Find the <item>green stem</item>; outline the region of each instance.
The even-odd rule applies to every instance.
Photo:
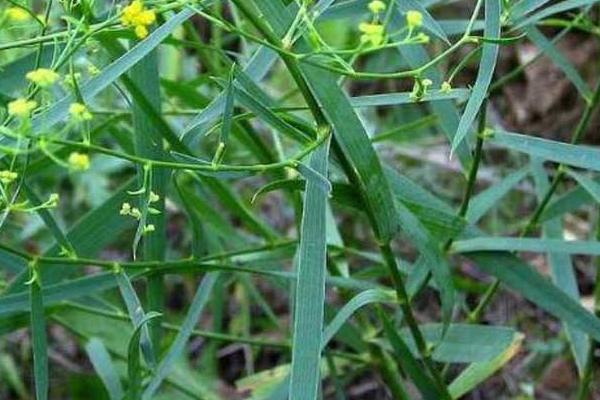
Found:
[[[403,313],[404,318],[413,338],[419,353],[426,368],[442,392],[445,393],[445,398],[450,399],[451,397],[448,392],[445,384],[440,374],[437,370],[431,358],[429,349],[422,333],[419,328],[418,323],[414,314],[402,275],[400,274],[398,266],[389,243],[380,247],[386,265],[392,277],[399,305]]]

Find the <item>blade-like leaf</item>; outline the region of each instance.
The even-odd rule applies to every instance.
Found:
[[[316,173],[311,176],[305,174],[307,181],[301,227],[301,233],[297,261],[297,279],[295,295],[294,330],[293,339],[290,390],[291,399],[304,399],[308,400],[316,398],[319,391],[319,367],[321,359],[321,339],[323,328],[327,244],[326,237],[326,209],[328,194],[328,185],[323,185],[322,180],[326,182],[329,147],[329,140],[311,155],[309,168]]]
[[[474,121],[485,98],[494,73],[499,47],[498,43],[484,42],[483,49],[478,74],[470,96],[461,119],[452,143],[452,151],[454,151],[466,136]],[[487,38],[496,39],[500,37],[501,23],[501,2],[497,0],[485,0],[485,25],[484,36]]]
[[[111,400],[119,400],[123,399],[124,392],[116,370],[111,359],[110,355],[102,342],[99,338],[94,337],[88,341],[85,347],[86,352],[96,372],[102,381],[106,389]]]
[[[600,340],[600,320],[590,313],[584,307],[562,291],[528,265],[512,254],[504,252],[487,251],[470,253],[466,256],[475,262],[479,268],[487,273],[496,277],[503,283],[540,307],[565,322],[585,332],[596,340]]]

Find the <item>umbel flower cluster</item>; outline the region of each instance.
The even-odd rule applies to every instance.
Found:
[[[143,39],[149,34],[148,27],[154,23],[156,19],[156,16],[154,11],[145,8],[141,0],[134,0],[130,5],[124,8],[121,18],[121,21],[124,26],[132,27],[137,37]]]

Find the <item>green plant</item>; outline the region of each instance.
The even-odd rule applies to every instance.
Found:
[[[600,81],[593,88],[556,44],[572,31],[596,41],[600,30],[596,0],[479,0],[472,2],[397,0],[150,0],[127,3],[93,0],[5,0],[0,21],[0,92],[2,105],[0,188],[0,272],[5,284],[0,295],[0,327],[6,341],[0,343],[1,396],[30,397],[21,377],[32,370],[35,399],[78,397],[66,383],[73,374],[49,369],[49,356],[59,337],[78,343],[96,374],[84,391],[102,384],[110,399],[191,398],[226,398],[217,385],[225,376],[219,354],[231,343],[243,349],[245,369],[234,373],[240,396],[248,390],[254,398],[351,398],[346,388],[361,377],[377,377],[381,391],[394,398],[452,399],[471,394],[524,350],[523,340],[540,332],[521,332],[519,327],[485,323],[486,312],[506,287],[561,321],[578,378],[577,398],[592,398],[595,344],[600,340],[600,318],[582,306],[571,254],[600,257],[596,232],[587,240],[565,240],[562,217],[600,202],[600,185],[592,174],[600,171],[597,149],[580,144],[598,112]],[[585,103],[569,143],[506,131],[488,112],[503,96],[500,92],[543,56],[551,59]],[[426,160],[406,161],[397,152],[410,146],[424,151],[442,136],[458,172],[435,171],[447,187],[430,190]],[[540,53],[512,70],[497,72],[499,53],[527,41],[536,45]],[[507,176],[482,190],[477,179],[491,147],[503,149],[497,172]],[[30,332],[32,361],[8,347],[21,327]],[[547,261],[551,280],[531,266],[522,253],[542,253]],[[348,96],[364,81],[381,94]],[[445,19],[444,14],[461,3],[469,10],[459,19]],[[256,372],[255,364],[269,350],[279,357]],[[495,280],[481,283],[466,270],[469,264]],[[187,343],[202,337],[200,356],[192,355]],[[529,193],[515,189],[530,177]],[[516,205],[532,210],[524,217],[515,213]],[[600,283],[594,284],[594,297],[600,300]],[[184,307],[170,304],[181,296]],[[373,136],[368,125],[383,131]],[[508,203],[512,211],[498,213]],[[366,110],[385,109],[380,115]]]

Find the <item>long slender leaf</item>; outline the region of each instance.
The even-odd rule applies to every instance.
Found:
[[[306,193],[301,228],[301,233],[297,259],[297,281],[295,293],[296,299],[295,304],[291,375],[290,384],[290,394],[292,399],[304,399],[308,400],[316,398],[319,390],[319,368],[321,357],[321,340],[323,325],[325,294],[326,255],[327,251],[326,230],[326,210],[328,191],[321,183],[321,178],[307,178]],[[329,147],[328,141],[312,154],[310,160],[310,168],[322,176],[327,176],[327,170]]]
[[[452,143],[452,151],[454,151],[465,137],[474,121],[485,98],[490,84],[492,80],[498,55],[499,45],[491,42],[484,42],[481,60],[477,77],[470,96],[461,119]],[[500,37],[501,23],[501,3],[497,0],[485,0],[485,24],[484,37],[492,39],[496,39]]]
[[[119,400],[123,398],[124,392],[115,367],[105,346],[99,338],[94,337],[88,341],[85,347],[87,353],[93,366],[103,383],[111,400]]]
[[[528,265],[512,254],[504,252],[488,251],[484,252],[475,252],[467,254],[468,258],[474,261],[481,270],[496,277],[506,285],[551,314],[571,325],[585,332],[596,340],[600,340],[600,320],[590,313],[584,307],[562,291]]]
[[[172,372],[176,362],[181,356],[185,348],[185,344],[191,335],[192,331],[207,303],[211,292],[216,280],[219,276],[219,272],[212,272],[204,276],[191,303],[185,319],[182,324],[181,329],[174,340],[166,354],[159,364],[154,375],[143,392],[142,399],[151,399],[159,388],[166,377]]]
[[[577,278],[569,254],[550,252],[548,255],[548,260],[551,270],[552,278],[557,287],[561,289],[575,300],[580,302],[580,295],[577,283]],[[585,368],[589,354],[590,343],[584,332],[566,324],[565,329],[574,357],[580,376],[584,374]],[[541,162],[537,159],[532,159],[531,163],[533,176],[535,181],[538,201],[542,201],[550,186]],[[562,222],[558,219],[555,219],[544,222],[542,229],[544,238],[556,239],[560,239],[564,240]]]
[[[35,276],[29,286],[30,290],[30,306],[32,343],[34,372],[36,399],[43,400],[48,399],[49,381],[48,358],[48,352],[46,328],[44,305],[43,295],[39,276]]]

